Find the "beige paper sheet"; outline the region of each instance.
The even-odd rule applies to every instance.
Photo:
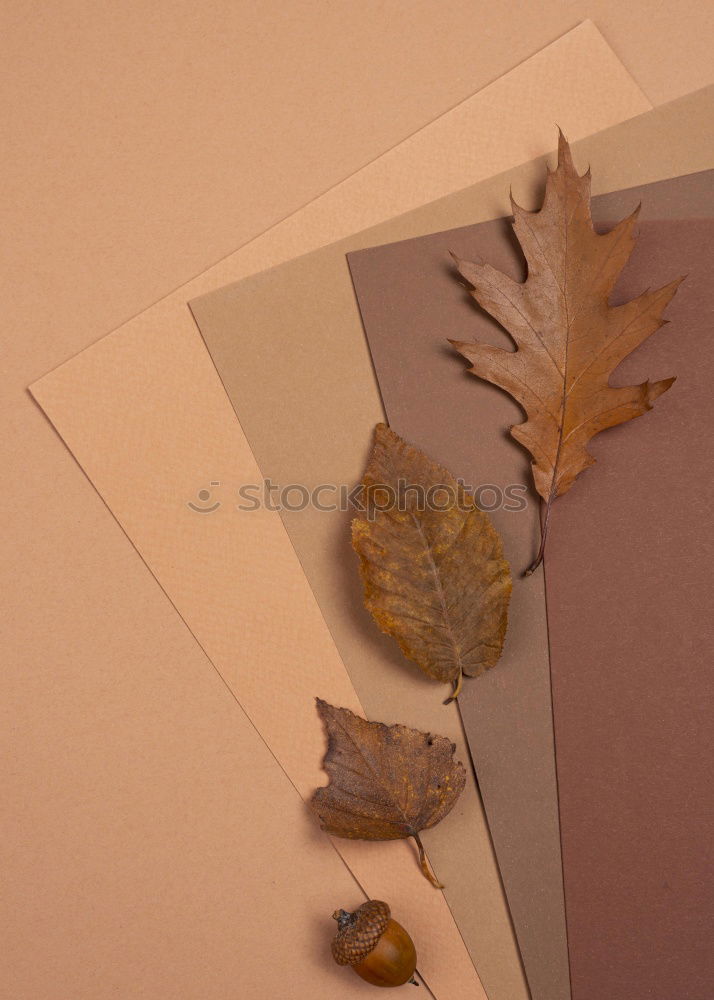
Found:
[[[457,832],[444,830],[441,839],[433,841],[435,863],[445,880],[451,874],[450,905],[458,914],[458,921],[493,997],[524,995],[525,986],[485,822],[473,785],[454,819],[460,823]],[[642,106],[643,100],[637,89],[627,79],[591,24],[582,26],[569,38],[560,40],[534,62],[530,75],[527,65],[516,70],[519,89],[533,96],[524,104],[518,142],[510,139],[508,159],[523,157],[534,144],[544,149],[547,141],[541,138],[552,120],[554,95],[546,93],[541,106],[539,83],[552,75],[568,81],[578,107],[578,128],[583,130],[590,119],[596,127],[608,115],[610,119],[624,115],[626,106],[634,110]],[[488,88],[483,96],[478,95],[463,106],[464,128],[475,129],[480,120],[490,123],[494,105],[508,108],[514,93],[507,83]],[[472,156],[465,156],[461,175],[452,174],[451,184],[456,178],[488,173],[505,160],[498,149],[486,148],[477,168]],[[348,229],[349,212],[359,212],[363,203],[362,188],[351,194],[349,184],[343,185],[345,210],[342,224]],[[207,472],[192,484],[188,497],[220,474]],[[455,716],[446,728],[466,752]],[[449,135],[441,126],[435,137],[436,158],[440,157],[444,138]],[[413,170],[415,151],[409,148],[402,161]],[[597,81],[604,75],[609,80],[607,88],[596,91]],[[177,298],[160,303],[157,309],[176,307]],[[145,318],[154,325],[161,312],[152,310]],[[321,239],[320,229],[309,228],[310,239]],[[429,712],[416,719],[429,729]],[[459,860],[468,851],[470,866],[460,866]],[[421,162],[425,163],[428,146],[420,145]],[[171,593],[174,603],[181,608],[184,598]],[[141,319],[129,325],[137,332],[141,329]],[[165,322],[170,335],[176,336],[175,327]],[[566,108],[558,98],[558,110],[565,115]],[[419,702],[419,688],[412,692],[413,700]],[[432,721],[441,721],[438,713],[431,713]],[[455,136],[454,125],[451,120],[447,126]],[[400,167],[391,156],[392,170]],[[215,620],[208,627],[217,628]],[[250,613],[244,606],[242,615]],[[375,184],[382,180],[378,173]]]
[[[473,189],[192,303],[194,310],[264,474],[279,483],[354,482],[359,473],[373,423],[382,416],[344,259],[346,251],[471,221],[497,193],[496,212],[506,210],[509,176]],[[542,579],[518,587],[518,615],[511,619],[508,662],[464,691],[480,737],[473,749],[498,854],[534,994],[555,996],[567,978],[546,628]],[[366,617],[345,609],[342,597],[350,583],[354,608],[359,607],[359,586],[352,565],[344,515],[313,512],[283,513],[284,520],[337,643],[368,711],[406,712],[413,723],[444,728],[434,713],[445,712],[416,676],[411,690],[404,686],[404,669],[386,641],[380,645]],[[650,170],[668,172],[671,163],[697,166],[696,155],[705,163],[711,147],[703,136],[712,98],[706,94],[638,120],[593,143],[602,185],[611,177],[639,180]],[[533,192],[534,167],[515,172],[520,191]],[[639,132],[646,129],[662,136],[655,152],[643,157],[653,138],[640,142]],[[322,377],[329,358],[329,379]]]

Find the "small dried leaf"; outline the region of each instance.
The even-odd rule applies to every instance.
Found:
[[[445,737],[431,735],[399,725],[390,726],[365,720],[346,709],[334,707],[317,698],[317,711],[325,724],[329,746],[322,764],[329,777],[329,785],[316,789],[310,804],[325,831],[340,838],[382,841],[412,837],[417,844],[422,870],[429,880],[438,885],[429,870],[419,836],[420,831],[434,826],[451,811],[465,785],[465,770],[461,763],[454,760],[455,745]]]
[[[531,453],[535,487],[546,504],[541,550],[530,572],[541,562],[550,508],[555,499],[570,489],[578,475],[595,461],[586,448],[593,435],[644,414],[673,383],[675,378],[612,388],[608,380],[621,361],[666,321],[661,317],[683,279],[676,279],[661,289],[647,291],[625,305],[610,307],[609,299],[619,275],[635,245],[634,231],[639,209],[607,233],[598,235],[592,224],[590,201],[590,173],[578,176],[568,144],[560,132],[557,170],[548,173],[542,210],[531,213],[512,202],[515,231],[529,267],[526,282],[519,283],[484,262],[455,261],[459,272],[471,286],[473,298],[511,334],[517,349],[512,352],[483,343],[450,342],[471,364],[470,372],[504,389],[522,405],[528,420],[511,428],[511,435]]]
[[[359,555],[366,605],[381,630],[397,639],[403,653],[433,679],[454,684],[453,696],[459,693],[463,675],[475,677],[496,664],[501,655],[506,631],[511,578],[500,538],[487,515],[478,508],[472,496],[446,471],[383,424],[376,426],[374,446],[363,480],[366,511],[352,521],[353,546]]]

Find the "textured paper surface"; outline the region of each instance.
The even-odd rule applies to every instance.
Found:
[[[449,249],[462,259],[483,259],[521,280],[523,276],[509,223],[502,219],[350,254],[349,264],[389,425],[474,487],[487,505],[497,505],[496,489],[505,501],[490,514],[502,535],[506,552],[515,572],[509,632],[503,658],[498,665],[500,713],[482,711],[481,681],[466,684],[460,700],[466,733],[478,765],[497,741],[487,725],[511,721],[523,757],[509,780],[513,795],[490,808],[488,773],[482,781],[490,823],[527,968],[532,957],[545,955],[557,915],[563,920],[555,788],[544,789],[544,774],[536,783],[525,762],[529,756],[541,756],[540,739],[551,730],[548,657],[533,655],[543,618],[542,591],[520,575],[531,559],[538,536],[539,502],[531,487],[528,456],[518,447],[504,446],[504,430],[522,420],[520,408],[509,396],[467,374],[455,353],[444,348],[445,335],[457,340],[487,340],[507,347],[510,339],[470,300],[450,263]],[[594,220],[623,218],[642,202],[641,219],[714,214],[714,171],[707,171],[593,199]],[[570,815],[579,779],[600,768],[596,756],[578,752],[579,771],[572,766],[573,748],[582,746],[586,718],[574,718],[565,709],[555,713],[570,738],[569,744],[558,743],[560,763],[564,761],[571,784],[559,793],[570,826],[576,819],[592,841],[602,838],[592,813]],[[587,919],[590,908],[586,894],[577,899],[578,936],[573,931],[572,892],[567,896],[571,949],[576,956],[604,931],[595,919]],[[570,615],[569,632],[578,632],[582,590],[558,564],[548,570]],[[539,897],[544,925],[528,925],[529,910],[521,911],[521,892],[515,891],[524,870],[531,873],[530,898]],[[566,885],[598,880],[581,847],[566,869]],[[609,567],[618,566],[618,578],[631,582],[637,567],[628,568],[611,548],[600,577],[590,583],[594,590],[611,591],[604,578]],[[524,805],[534,814],[546,790],[552,806],[549,826],[527,826],[521,821]],[[529,506],[524,510],[509,509],[509,488],[521,483]],[[611,719],[610,742],[629,726],[626,714]],[[572,684],[568,665],[582,660],[573,655],[559,663],[565,688]],[[580,531],[592,538],[593,517],[581,509]],[[609,942],[624,929],[611,905]],[[610,995],[613,983],[601,984],[586,996]],[[642,527],[643,539],[655,529],[649,520]],[[648,261],[660,246],[647,251],[647,239],[643,254]],[[593,620],[587,642],[591,641],[598,624]],[[518,871],[513,872],[512,852],[518,856]],[[626,807],[613,801],[614,815]],[[531,778],[519,787],[519,774]],[[641,857],[639,873],[648,871]],[[579,647],[580,635],[569,642]],[[631,977],[619,978],[632,987]],[[627,668],[620,657],[619,670]],[[505,842],[510,850],[498,851]]]
[[[489,974],[489,989],[510,998],[523,995],[524,987],[521,968],[481,808],[472,785],[470,796],[463,799],[458,811],[453,814],[450,835],[431,843],[437,851],[440,874],[451,881],[450,900],[456,893],[461,913],[466,916],[471,951]],[[534,64],[530,77],[518,70],[525,93],[534,89],[550,73],[568,79],[579,103],[580,127],[602,121],[604,114],[620,118],[641,105],[642,95],[625,79],[593,27],[587,25],[550,47],[545,62],[541,56]],[[186,290],[180,291],[125,328],[153,339],[156,329],[164,329],[168,338],[182,326],[190,337],[196,332],[185,306]],[[484,98],[477,97],[462,107],[466,122],[472,125],[482,114],[490,114],[495,95],[506,102],[509,98],[508,88],[494,91],[491,87]],[[530,118],[521,122],[520,140],[525,151],[546,117],[536,97],[527,106]],[[340,222],[346,232],[362,211],[368,214],[374,210],[346,185],[343,189],[345,209]],[[335,232],[325,226],[329,215],[312,215],[305,226],[305,240],[320,242]],[[230,266],[250,269],[256,258],[249,247],[213,270],[210,279],[220,286],[220,271]],[[274,243],[259,241],[258,253],[284,253],[296,230],[288,229],[286,234],[274,230]],[[413,162],[414,151],[408,153],[399,167],[404,175],[418,173],[420,164]],[[194,494],[215,476],[196,470],[192,488]],[[239,623],[255,614],[248,596],[244,595]],[[289,608],[283,608],[281,620],[286,633],[290,631]],[[493,149],[488,150],[481,165],[498,163]],[[434,142],[436,160],[442,156],[440,131]],[[595,91],[603,74],[610,80],[606,89]],[[463,851],[471,859],[466,875],[461,864]],[[474,169],[473,157],[466,158],[464,169]],[[453,734],[464,747],[459,730]],[[221,586],[212,575],[211,586]],[[140,518],[146,512],[143,508],[135,515]],[[208,627],[221,628],[214,620]],[[588,74],[591,93],[587,98]]]
[[[250,943],[233,932],[246,917],[230,873],[237,855],[251,858],[256,871],[285,870],[271,863],[272,840],[237,831],[235,818],[250,814],[256,802],[234,786],[238,765],[222,765],[226,743],[250,758],[250,725],[219,711],[229,693],[83,475],[25,391],[25,386],[219,257],[289,206],[282,187],[289,171],[289,196],[333,182],[525,58],[580,19],[576,11],[532,18],[513,40],[498,32],[487,47],[462,31],[465,10],[427,1],[405,23],[401,4],[384,5],[367,17],[352,4],[303,3],[296,18],[281,7],[214,4],[129,4],[90,11],[64,2],[15,14],[6,24],[7,131],[10,149],[1,208],[5,232],[13,232],[3,269],[6,336],[2,402],[5,425],[5,595],[3,699],[8,711],[5,796],[17,804],[5,827],[7,858],[2,924],[7,929],[2,981],[14,995],[56,999],[59,981],[71,997],[186,995],[225,996],[239,985],[244,995],[293,991],[333,995],[333,979],[295,978],[293,955],[302,953],[304,926],[297,921],[280,929],[286,948],[266,972]],[[252,894],[261,909],[249,919],[261,927],[280,901],[282,882]],[[642,93],[626,85],[612,117],[631,115]],[[204,755],[193,711],[219,728]],[[368,224],[344,209],[344,232]],[[170,324],[186,296],[163,303]],[[309,903],[310,890],[293,874],[289,884]],[[332,238],[309,229],[310,246]],[[417,176],[420,165],[408,163],[403,180]],[[312,938],[309,962],[323,959]],[[312,935],[325,932],[306,915]],[[293,253],[284,234],[280,252]],[[285,232],[298,239],[292,218]]]
[[[332,482],[354,482],[360,474],[373,424],[382,414],[344,256],[347,252],[391,239],[407,237],[507,211],[510,180],[522,191],[533,191],[542,181],[543,163],[533,163],[294,262],[248,280],[193,304],[199,323],[264,474],[280,481]],[[557,832],[554,828],[553,753],[549,730],[535,729],[541,743],[534,752],[534,716],[546,720],[551,709],[547,678],[547,647],[541,590],[533,589],[530,642],[542,666],[541,683],[515,688],[520,703],[515,724],[503,670],[482,679],[480,787],[492,812],[510,816],[524,802],[520,826],[541,850],[550,850],[552,883],[540,880],[535,891],[529,855],[521,855],[512,830],[499,846],[510,858],[510,892],[517,897],[516,910],[522,914],[521,932],[542,943],[544,926],[550,941],[546,959],[535,946],[532,950],[531,989],[567,989],[563,940],[541,916],[544,886],[550,884],[551,907],[558,908]],[[392,671],[385,671],[381,658],[390,656],[390,648],[362,618],[341,626],[335,595],[351,584],[356,608],[361,601],[342,522],[336,517],[284,513],[285,523],[351,674],[359,688],[359,668],[374,642],[379,660],[365,689],[379,680],[380,705],[384,704],[383,692],[392,685],[401,711],[428,711],[432,705],[429,684],[411,675],[416,697],[408,703],[404,679],[410,672],[392,652]],[[596,181],[605,189],[707,166],[713,149],[706,125],[712,110],[712,92],[705,92],[582,143],[583,154],[597,166]],[[331,378],[320,377],[328,358]],[[260,351],[246,348],[250,344],[262,344]]]

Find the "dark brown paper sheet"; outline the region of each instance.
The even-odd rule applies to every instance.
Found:
[[[539,159],[306,256],[194,300],[190,305],[263,473],[279,482],[355,482],[361,474],[373,424],[383,416],[344,255],[353,250],[498,216],[507,211],[509,182],[531,202],[544,168]],[[546,634],[542,580],[533,579],[532,612],[522,616],[520,627],[533,640],[529,650],[540,668],[516,692],[519,701],[508,700],[505,671],[493,671],[480,691],[487,725],[482,735],[483,759],[478,762],[482,791],[491,808],[517,814],[518,820],[498,846],[500,858],[508,856],[510,871],[508,890],[533,996],[539,1000],[565,1000],[569,993],[552,734]],[[344,516],[283,511],[283,521],[368,714],[420,724],[440,692],[402,660],[364,614]],[[594,166],[595,184],[603,192],[705,168],[712,160],[714,145],[709,129],[714,93],[711,88],[576,144],[576,154]],[[480,834],[440,873],[447,884],[447,897],[466,940],[485,939],[475,958],[489,993],[489,970],[499,975],[507,958],[484,945],[492,919],[483,892],[471,892],[461,872],[488,871],[486,860],[474,847]],[[517,852],[524,839],[537,849],[540,867],[534,871],[531,854]],[[428,832],[433,845],[455,829],[444,824]],[[465,816],[456,816],[460,840]],[[518,994],[506,990],[506,1000]]]
[[[599,464],[555,511],[546,571],[561,818],[575,1000],[672,1000],[699,1000],[712,995],[714,960],[711,930],[714,925],[714,788],[713,607],[711,579],[714,552],[709,493],[714,477],[713,430],[714,226],[711,219],[645,225],[638,251],[621,286],[622,299],[681,272],[689,275],[667,314],[672,323],[620,365],[616,382],[625,385],[640,377],[677,374],[677,382],[660,405],[628,435],[628,427],[618,427],[591,445]]]
[[[592,450],[615,451],[621,459],[605,477],[600,466],[583,478],[585,485],[557,505],[553,519],[554,543],[548,557],[548,602],[569,939],[575,1000],[700,997],[708,967],[696,950],[706,945],[690,914],[705,907],[701,805],[686,820],[681,807],[683,797],[703,803],[711,793],[706,767],[691,771],[686,737],[703,734],[702,708],[690,715],[707,686],[701,650],[681,705],[669,702],[662,737],[657,736],[657,721],[667,697],[677,650],[660,637],[662,630],[676,648],[685,622],[694,648],[705,621],[687,567],[702,535],[711,535],[700,500],[711,464],[688,477],[699,503],[690,504],[688,525],[663,533],[671,540],[666,552],[679,572],[674,603],[658,551],[663,522],[671,518],[667,496],[678,489],[683,463],[696,465],[704,443],[688,440],[687,424],[708,401],[702,394],[702,364],[712,357],[704,336],[713,305],[703,303],[711,223],[647,223],[621,289],[626,296],[687,270],[694,272],[669,313],[688,334],[689,364],[699,379],[677,384],[679,415],[669,430],[663,413],[603,437]],[[463,364],[443,346],[444,337],[508,339],[465,295],[448,264],[448,248],[465,257],[477,255],[517,275],[521,269],[508,226],[497,221],[350,254],[350,265],[388,418],[394,428],[476,487],[491,483],[505,493],[512,483],[527,482],[527,458],[503,432],[523,417],[511,398],[463,372]],[[495,716],[481,680],[465,684],[461,707],[496,845],[510,845],[499,857],[517,929],[530,914],[518,911],[524,886],[513,892],[512,852],[532,860],[532,892],[539,892],[541,845],[519,821],[523,803],[490,794],[489,749],[508,737],[492,730],[507,714]],[[714,215],[714,172],[710,171],[597,198],[595,218],[619,218],[643,200],[643,218]],[[528,753],[528,727],[546,723],[522,702],[535,665],[521,629],[518,644],[507,643],[505,658],[488,679],[512,705],[509,715],[523,754]],[[675,335],[659,335],[617,373],[656,378],[688,369]],[[516,570],[530,561],[538,508],[531,495],[528,511],[492,513]],[[665,738],[677,735],[682,761],[669,767],[666,785],[659,781]],[[633,711],[653,662],[661,664],[648,697],[656,714]],[[653,843],[647,802],[658,801],[666,814],[656,818],[670,833]],[[521,616],[531,579],[516,581],[511,617]],[[600,636],[608,636],[607,681],[603,678]],[[514,789],[527,799],[535,793],[513,775]],[[597,675],[601,705],[596,713],[590,680]],[[619,678],[622,700],[618,710],[610,693]],[[647,590],[641,583],[642,560],[649,561]],[[700,555],[699,586],[707,567]],[[494,491],[484,489],[483,498],[490,504]],[[638,436],[646,425],[648,443]]]

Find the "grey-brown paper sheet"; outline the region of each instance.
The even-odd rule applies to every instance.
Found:
[[[696,952],[707,947],[693,910],[706,911],[702,804],[712,797],[706,765],[691,769],[689,739],[703,736],[707,620],[703,606],[707,572],[701,545],[712,537],[701,499],[712,472],[703,438],[712,413],[705,373],[712,374],[712,349],[705,332],[714,304],[708,272],[714,260],[708,221],[644,223],[641,240],[619,288],[621,301],[688,270],[691,277],[671,310],[676,332],[655,338],[622,366],[614,381],[683,372],[676,396],[657,407],[657,421],[642,421],[604,437],[593,449],[607,463],[612,449],[617,457],[601,478],[599,468],[583,477],[585,486],[557,504],[551,521],[555,540],[547,558],[548,602],[566,897],[574,998],[701,997],[705,973],[714,971]],[[505,219],[350,254],[350,266],[389,424],[479,491],[488,506],[503,501],[492,513],[516,573],[531,561],[538,520],[538,499],[527,486],[528,508],[510,511],[513,484],[528,484],[528,457],[504,432],[523,416],[510,396],[464,372],[464,364],[445,344],[445,336],[508,345],[509,337],[467,296],[450,263],[449,250],[466,259],[482,258],[522,280],[523,263]],[[594,219],[621,218],[642,201],[641,218],[714,215],[714,170],[595,198]],[[519,695],[539,666],[522,629],[516,630],[496,671],[512,707],[511,723],[521,726]],[[539,875],[541,847],[518,822],[518,809],[490,808],[488,814],[497,847],[508,838]],[[479,683],[471,682],[460,698],[466,732],[476,761],[484,759],[483,741],[494,742]],[[682,482],[695,498],[684,526],[678,516],[676,531],[662,529],[672,513],[667,500]],[[669,694],[683,624],[688,638],[686,693]],[[513,623],[528,613],[533,580],[516,578],[510,618]],[[688,820],[682,813],[683,797],[701,803]],[[666,740],[684,756],[678,765],[667,761]],[[510,893],[517,928],[526,916],[518,911],[519,894]],[[501,863],[507,892],[511,875],[507,854]],[[544,717],[530,717],[530,725],[547,726]],[[692,566],[699,566],[696,584],[689,578]],[[655,826],[651,802],[660,803]]]
[[[264,476],[280,483],[355,483],[361,475],[374,426],[384,416],[344,256],[351,251],[504,215],[511,183],[534,203],[544,168],[540,159],[298,259],[229,286],[190,304]],[[504,670],[479,679],[485,728],[480,739],[481,759],[477,761],[483,797],[491,814],[500,812],[515,817],[497,848],[534,1000],[566,1000],[569,990],[547,659],[547,639],[542,581],[533,579],[533,613],[511,626],[511,633],[523,628],[540,672],[517,690],[519,705],[508,702]],[[434,729],[435,705],[445,713],[442,731],[455,734],[453,717],[440,707],[440,690],[421,677],[377,631],[365,613],[347,531],[349,516],[308,511],[282,511],[283,521],[368,715]],[[575,153],[593,165],[595,186],[602,192],[705,168],[714,160],[714,139],[708,125],[714,112],[714,90],[709,88],[574,145]],[[490,883],[474,884],[474,875],[490,871],[480,831],[469,833],[464,812],[426,834],[431,850],[452,840],[466,848],[440,852],[451,859],[440,871],[450,905],[492,1000],[505,993],[505,1000],[521,995],[518,981],[498,992],[509,957],[495,932],[503,918],[498,908],[490,911]],[[519,852],[524,840],[538,850],[541,866],[534,870],[531,852]]]

